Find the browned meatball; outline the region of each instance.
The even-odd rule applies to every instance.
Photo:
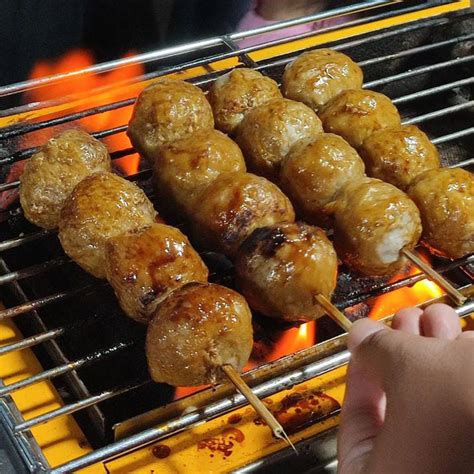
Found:
[[[349,90],[342,93],[328,102],[326,106],[320,114],[323,125],[326,132],[334,133],[343,137],[353,146],[359,148],[366,139],[375,132],[382,129],[390,127],[398,127],[401,123],[398,111],[389,98],[382,94],[372,91],[359,89],[361,90]]]
[[[294,221],[294,211],[290,202],[277,186],[264,178],[248,173],[227,173],[219,176],[199,197],[194,210],[194,220],[193,224],[195,237],[204,247],[221,252],[229,256],[233,256],[243,241],[251,234],[254,229],[272,224],[277,222]]]
[[[61,213],[59,224],[59,237],[65,253],[87,271],[99,278],[105,278],[105,244],[107,240],[129,230],[136,229],[154,222],[157,214],[144,192],[136,185],[114,174],[105,172],[92,175],[80,181],[66,201]]]
[[[219,131],[213,129],[198,131],[187,137],[183,138],[163,147],[155,160],[154,171],[155,189],[160,202],[165,203],[176,212],[188,213],[193,206],[198,195],[205,188],[223,172],[246,172],[246,167],[242,153],[236,143]]]
[[[78,183],[88,175],[101,171],[110,171],[111,167],[110,158],[106,146],[85,132],[75,129],[69,129],[52,138],[36,153],[28,160],[20,180],[20,201],[26,218],[31,222],[45,229],[55,229],[58,225],[60,213],[66,199]]]
[[[361,68],[350,58],[344,54],[330,49],[323,48],[303,53],[285,67],[282,87],[283,93],[287,98],[303,102],[317,112],[331,99],[346,90],[361,88],[363,83],[363,74]]]
[[[141,155],[153,161],[160,147],[165,144],[190,134],[200,129],[213,128],[214,122],[211,108],[203,92],[197,87],[184,81],[168,78],[164,78],[153,83],[144,89],[138,97],[129,125],[127,133],[133,145]]]
[[[387,276],[394,273],[405,265],[406,261],[402,254],[403,249],[413,250],[420,237],[421,233],[421,223],[418,209],[405,193],[392,185],[373,178],[366,178],[350,184],[346,186],[335,205],[334,243],[339,256],[350,268],[366,276]]]
[[[246,115],[239,128],[237,136],[237,142],[241,147],[247,160],[247,164],[250,170],[271,180],[277,181],[282,160],[288,153],[293,145],[301,139],[313,138],[323,131],[321,122],[315,113],[308,107],[301,103],[286,99],[275,99],[263,105],[254,108]]]
[[[221,368],[224,364],[229,364],[238,371],[242,369],[250,355],[253,343],[251,313],[244,298],[234,291],[215,284],[205,283],[194,283],[185,286],[175,291],[159,306],[148,327],[146,342],[146,352],[150,374],[154,381],[167,383],[176,386],[190,386],[213,383],[225,378]]]
[[[405,191],[413,179],[426,170],[439,168],[440,164],[438,151],[425,134],[418,127],[411,125],[403,125],[400,127],[383,129],[375,132],[366,139],[360,149],[360,153],[365,162],[367,169],[367,174],[393,184]]]
[[[190,282],[207,281],[208,275],[207,268],[184,234],[177,229],[163,224],[153,224],[149,226],[132,230],[121,234],[108,240],[105,245],[106,276],[109,282],[114,289],[121,307],[128,316],[139,321],[147,323],[157,306],[161,302],[174,290]]]
[[[364,163],[355,150],[341,137],[331,134],[320,134],[314,139],[299,141],[283,161],[280,176],[280,183],[284,192],[288,195],[299,215],[306,221],[310,223],[329,227],[331,223],[327,205],[335,199],[336,194],[348,184],[364,177]]]
[[[213,84],[209,93],[209,100],[213,110],[216,127],[226,133],[230,134],[234,133],[246,114],[253,108],[269,101],[269,100],[282,97],[281,93],[276,82],[257,71],[245,68],[238,68],[218,78]]]
[[[242,246],[237,255],[236,266],[238,282],[251,307],[268,316],[288,320],[314,320],[326,313],[315,301],[315,296],[321,294],[330,299],[336,285],[337,273],[337,256],[331,243],[320,228],[298,222],[278,224],[255,230]]]
[[[409,188],[408,193],[420,210],[423,226],[423,239],[436,253],[453,258],[460,258],[474,251],[474,177],[469,171],[458,169],[439,169],[427,171],[417,177]]]

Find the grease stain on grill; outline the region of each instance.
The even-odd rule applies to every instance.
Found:
[[[234,414],[229,417],[228,422],[230,424],[237,424],[242,420],[242,416],[238,414]]]
[[[158,444],[160,445],[157,445],[152,448],[152,452],[153,456],[159,459],[164,459],[168,457],[171,453],[171,449],[169,446],[162,444]]]
[[[214,454],[221,453],[225,459],[232,455],[235,447],[235,443],[241,443],[244,441],[245,437],[244,433],[240,430],[234,427],[230,427],[223,430],[222,433],[214,437],[202,439],[198,442],[197,447],[198,450],[208,449],[210,452],[210,457],[214,457]]]
[[[322,392],[311,390],[299,390],[293,392],[286,396],[274,407],[270,410],[275,417],[285,430],[289,434],[295,433],[324,419],[336,410],[340,409],[340,405],[338,401],[326,394]],[[255,425],[259,426],[266,425],[264,420],[258,416],[253,421]]]

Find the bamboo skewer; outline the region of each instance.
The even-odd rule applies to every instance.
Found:
[[[428,278],[438,284],[458,306],[462,305],[466,300],[467,298],[452,285],[449,281],[436,271],[432,267],[426,263],[415,253],[407,249],[405,249],[402,251],[406,258],[407,258],[424,273],[425,273]]]
[[[221,368],[224,373],[241,394],[245,397],[255,410],[263,419],[270,428],[276,438],[284,440],[294,451],[298,456],[298,452],[281,425],[265,405],[253,392],[233,366],[226,364],[221,367]]]
[[[319,305],[324,308],[328,315],[347,332],[351,329],[352,323],[328,298],[321,294],[317,294],[314,298]]]

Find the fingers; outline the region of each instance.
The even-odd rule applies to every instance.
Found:
[[[408,308],[399,311],[395,316],[392,321],[391,327],[398,330],[415,335],[420,335],[420,318],[423,312],[420,308]]]
[[[440,339],[453,340],[457,338],[461,333],[461,328],[459,318],[455,311],[449,306],[445,304],[433,304],[425,309],[423,313],[420,317],[421,334],[427,337],[432,337]]]

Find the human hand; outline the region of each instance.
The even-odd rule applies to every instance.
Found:
[[[376,321],[365,319],[356,322],[349,334],[348,347],[352,354],[346,385],[346,394],[342,410],[338,441],[339,474],[378,473],[418,473],[474,473],[474,450],[472,446],[474,430],[474,331],[461,333],[458,315],[448,306],[436,303],[424,311],[413,308],[400,311],[394,318],[391,329]]]

